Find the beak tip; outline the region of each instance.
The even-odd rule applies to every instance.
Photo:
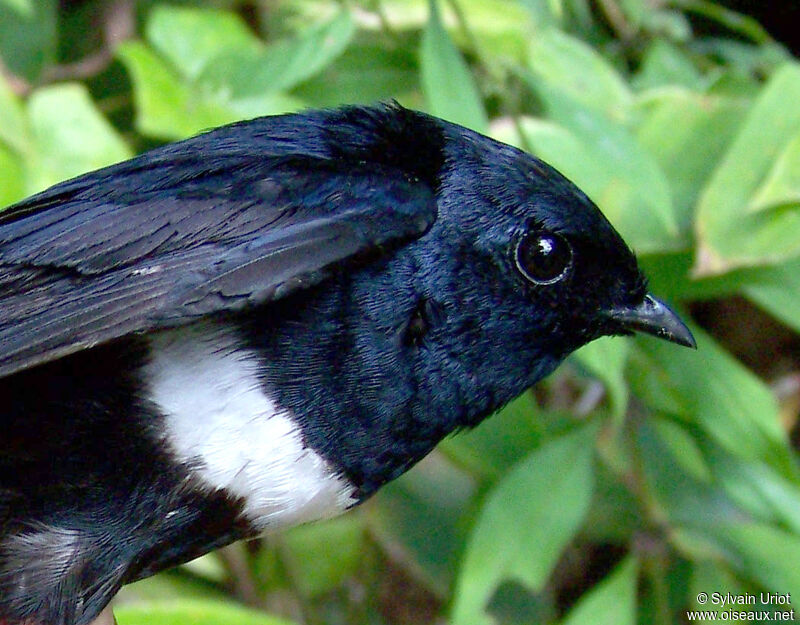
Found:
[[[685,333],[678,335],[670,333],[662,338],[682,346],[695,350],[697,350],[697,344],[693,334],[684,325]]]
[[[697,343],[692,333],[676,313],[663,302],[649,294],[647,294],[640,305],[633,308],[617,309],[610,316],[626,330],[646,333],[692,349],[697,349]]]

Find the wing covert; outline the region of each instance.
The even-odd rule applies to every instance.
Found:
[[[168,161],[137,159],[58,185],[0,213],[0,377],[122,336],[190,322],[202,316],[237,310],[276,298],[324,279],[333,267],[362,253],[386,250],[423,234],[436,218],[435,192],[427,185],[393,169],[334,161],[311,156],[272,157],[216,153],[210,163],[194,155],[171,155]]]

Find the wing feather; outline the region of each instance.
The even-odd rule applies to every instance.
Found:
[[[435,221],[435,195],[429,186],[392,169],[342,163],[311,156],[283,157],[247,156],[237,152],[227,156],[215,152],[213,162],[201,165],[196,156],[173,155],[168,161],[138,159],[67,182],[0,213],[0,377],[130,334],[189,323],[199,317],[236,310],[271,300],[324,279],[335,265],[368,251],[379,252],[421,235]]]

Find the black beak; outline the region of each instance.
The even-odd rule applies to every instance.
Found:
[[[641,304],[633,308],[622,308],[611,311],[610,317],[626,330],[646,333],[696,350],[696,342],[691,332],[674,311],[669,308],[666,304],[649,294],[647,294]]]

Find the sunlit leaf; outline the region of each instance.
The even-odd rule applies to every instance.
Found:
[[[636,106],[639,119],[636,128],[636,139],[659,164],[667,176],[676,218],[683,232],[691,229],[696,204],[703,188],[725,150],[733,138],[746,110],[739,99],[711,96],[692,92],[683,88],[672,87],[650,92],[639,99]]]
[[[695,269],[698,274],[720,273],[741,266],[777,262],[800,254],[800,204],[771,211],[753,210],[753,201],[760,189],[768,180],[776,159],[784,153],[790,171],[795,158],[792,144],[800,132],[800,108],[792,104],[800,100],[800,65],[792,63],[783,66],[769,81],[749,113],[733,144],[714,173],[700,200],[696,229],[700,244]]]
[[[0,140],[19,153],[24,154],[29,147],[29,140],[27,124],[21,103],[2,74],[0,74]]]
[[[239,119],[240,115],[222,105],[210,102],[181,81],[180,77],[173,73],[155,53],[139,42],[125,42],[117,48],[117,54],[132,76],[136,106],[136,123],[139,130],[146,135],[168,139],[180,139],[210,128]]]
[[[537,27],[548,26],[553,26],[563,18],[564,9],[562,0],[527,0],[521,3],[529,12],[532,16]]]
[[[776,160],[771,170],[763,184],[756,192],[750,203],[749,210],[754,211],[783,206],[789,204],[800,205],[800,131],[789,142]]]
[[[342,11],[331,20],[313,25],[294,37],[263,48],[243,49],[227,49],[208,63],[198,79],[203,88],[222,100],[238,101],[288,90],[320,72],[342,54],[356,30],[350,12]]]
[[[725,564],[722,560],[701,560],[697,561],[693,562],[689,594],[691,607],[696,610],[720,612],[724,611],[728,612],[724,617],[720,615],[714,620],[720,620],[730,616],[730,604],[722,606],[720,601],[709,601],[709,597],[715,592],[723,596],[743,596],[746,592],[746,587]],[[701,604],[697,599],[702,596],[706,597]]]
[[[227,11],[203,8],[168,5],[156,5],[150,14],[146,27],[146,37],[156,50],[166,59],[184,76],[190,79],[197,78],[209,61],[220,54],[235,51],[255,51],[261,49],[262,45],[237,14]]]
[[[513,0],[459,0],[458,5],[463,18],[463,22],[469,30],[469,37],[458,27],[461,22],[457,19],[447,20],[447,9],[455,5],[439,0],[442,11],[442,21],[457,27],[450,33],[457,42],[472,40],[478,48],[481,60],[496,63],[502,59],[502,62],[519,63],[525,58],[531,33],[549,24],[553,24],[559,19],[555,13],[560,0],[528,0],[524,3]]]
[[[565,99],[554,96],[551,111],[558,125],[531,119],[524,120],[522,124],[523,135],[534,154],[554,166],[582,189],[600,208],[625,239],[638,253],[671,249],[681,245],[666,177],[652,156],[643,149],[625,128],[617,125],[606,118]]]
[[[22,198],[25,194],[25,178],[23,174],[23,166],[21,158],[0,143],[0,210],[13,202]]]
[[[118,625],[218,625],[222,624],[229,625],[291,625],[289,621],[231,603],[196,600],[178,600],[168,603],[136,604],[120,606],[114,610]]]
[[[478,89],[467,65],[442,24],[436,0],[432,0],[430,17],[423,34],[420,52],[421,77],[422,87],[430,112],[447,120],[484,133],[488,126],[487,116]]]
[[[220,554],[222,552],[211,552],[181,565],[181,571],[189,573],[197,579],[202,581],[223,584],[229,576]],[[243,548],[241,542],[226,548],[232,551]]]
[[[13,10],[21,17],[26,18],[31,16],[34,11],[34,5],[33,0],[0,0],[0,5],[4,5]]]
[[[632,97],[629,89],[616,70],[592,48],[583,42],[559,30],[552,28],[540,32],[530,39],[528,66],[535,80],[547,83],[552,87],[564,93],[587,108],[591,108],[612,120],[619,122],[626,119],[632,101]]]
[[[182,568],[169,570],[122,587],[115,599],[115,605],[119,606],[131,604],[139,605],[186,600],[224,601],[228,595],[225,590],[224,586],[209,584],[207,579],[182,574]]]
[[[639,29],[648,11],[645,0],[619,0],[619,5],[627,26],[634,31]]]
[[[129,158],[132,152],[113,127],[99,112],[82,85],[74,84],[64,84],[36,90],[31,96],[28,103],[28,115],[34,149],[33,161],[29,169],[28,191],[40,190],[62,180]]]
[[[595,427],[587,426],[548,442],[514,467],[490,492],[469,541],[458,581],[451,621],[456,625],[475,625],[490,623],[484,610],[490,597],[503,579],[517,580],[535,591],[543,586],[563,549],[582,522],[588,509],[593,489],[593,459]]]
[[[684,13],[678,10],[672,10],[665,7],[675,5],[658,5],[665,8],[658,8],[655,10],[649,10],[645,17],[646,27],[649,31],[660,33],[664,39],[674,42],[686,43],[691,40],[693,33],[693,26],[688,16]]]

